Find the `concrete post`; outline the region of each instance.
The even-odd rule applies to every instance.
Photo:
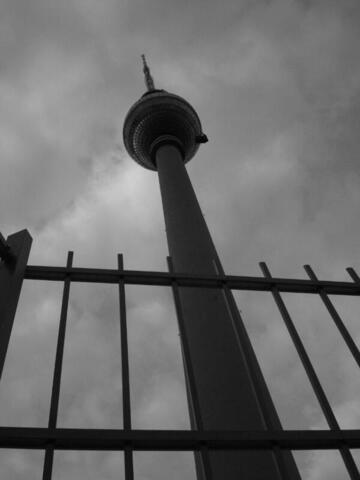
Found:
[[[0,262],[0,378],[1,378],[15,315],[20,294],[25,271],[31,247],[32,239],[27,230],[23,230],[9,236],[6,241],[7,246],[10,247],[11,258]]]

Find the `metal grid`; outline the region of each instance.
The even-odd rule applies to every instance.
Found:
[[[281,292],[305,293],[319,295],[333,321],[356,362],[360,367],[360,352],[328,295],[360,295],[360,278],[353,268],[347,268],[351,282],[320,281],[308,264],[304,267],[310,279],[304,280],[272,277],[269,268],[264,262],[259,263],[264,277],[234,276],[225,275],[219,264],[217,276],[207,276],[178,274],[173,271],[171,259],[168,259],[169,272],[125,270],[123,263],[123,256],[118,254],[118,269],[73,268],[73,252],[68,253],[66,267],[35,266],[27,264],[32,239],[25,230],[11,236],[5,241],[0,235],[0,348],[0,372],[2,372],[17,304],[23,279],[64,282],[48,424],[48,428],[32,428],[0,427],[0,448],[41,449],[45,451],[43,480],[51,480],[54,450],[107,450],[124,452],[125,480],[133,480],[133,450],[168,451],[199,451],[203,459],[207,480],[211,478],[207,460],[207,450],[248,449],[272,449],[278,458],[284,450],[336,449],[340,452],[350,479],[360,479],[360,475],[350,449],[360,447],[360,430],[341,430],[326,395],[282,297]],[[202,287],[222,289],[233,315],[240,317],[231,290],[250,290],[271,292],[286,327],[304,368],[330,430],[280,430],[272,428],[271,412],[265,412],[268,429],[264,431],[203,431],[197,398],[192,399],[194,403],[194,414],[197,419],[198,431],[166,430],[134,430],[131,426],[131,408],[125,290],[127,284],[140,285],[168,286],[172,289],[185,359],[189,355],[179,296],[179,287]],[[123,430],[78,429],[67,429],[57,428],[57,419],[69,297],[71,282],[104,283],[118,284],[119,293],[119,314],[122,369]],[[267,391],[259,380],[257,361],[249,359],[259,398],[263,398]],[[186,373],[190,388],[194,380],[190,365]],[[242,322],[237,322],[240,329]]]

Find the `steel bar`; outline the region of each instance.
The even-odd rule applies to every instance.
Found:
[[[339,429],[338,423],[328,400],[304,346],[282,298],[276,287],[274,287],[272,293],[281,315],[302,363],[306,372],[325,417],[331,429],[332,428]],[[271,276],[270,272],[265,262],[260,262],[260,268],[267,277]]]
[[[272,290],[272,294],[282,317],[305,370],[329,427],[333,430],[341,430],[326,395],[312,364],[294,324],[282,298],[277,288],[275,286]],[[342,446],[340,449],[340,453],[343,459],[346,468],[352,480],[360,480],[360,475],[352,455],[348,447]],[[259,265],[263,273],[267,278],[271,278],[271,273],[265,262],[261,262]]]
[[[132,446],[127,444],[124,448],[124,458],[125,476],[125,480],[131,480],[134,478],[133,459],[133,450]]]
[[[54,450],[53,446],[47,446],[45,452],[44,461],[43,474],[42,479],[45,480],[50,479],[52,478],[53,462],[54,454]]]
[[[203,431],[203,425],[195,379],[191,361],[188,340],[185,327],[183,313],[179,293],[179,288],[177,282],[173,280],[172,289],[180,336],[181,342],[181,348],[185,373],[188,402],[192,428],[198,431]],[[199,464],[199,468],[202,469],[202,476],[207,480],[211,480],[212,475],[209,462],[208,451],[206,447],[201,447],[199,454],[195,457],[195,461]],[[170,273],[174,272],[173,262],[170,256],[167,257],[168,268]]]
[[[25,271],[31,247],[32,239],[27,230],[23,230],[9,236],[6,241],[7,246],[10,248],[14,256],[14,261],[5,261],[0,263],[0,378],[1,378],[14,320],[23,281]]]
[[[53,379],[51,401],[49,417],[49,423],[48,421],[49,428],[55,428],[57,423],[57,419],[59,400],[62,370],[64,349],[66,330],[67,317],[70,289],[70,284],[71,282],[70,277],[67,277],[64,282],[62,301],[58,334],[57,346]],[[67,268],[71,268],[73,260],[73,252],[69,250],[67,258]]]
[[[129,365],[128,350],[127,318],[126,315],[126,302],[124,281],[120,278],[119,283],[119,295],[120,317],[120,329],[121,351],[122,373],[122,386],[123,408],[123,426],[124,430],[131,430],[131,414],[130,391]],[[120,253],[118,256],[118,266],[119,270],[123,270],[123,257]]]
[[[125,285],[123,279],[119,279],[119,296],[120,318],[120,334],[121,354],[122,376],[122,388],[123,410],[123,425],[124,431],[131,431],[131,412],[130,389],[129,364],[128,349],[127,319],[126,314],[126,308]],[[124,451],[125,480],[133,480],[134,476],[133,467],[133,452],[131,447],[127,446]],[[123,271],[123,255],[118,253],[118,269]]]
[[[192,420],[193,428],[202,431],[203,427],[198,396],[191,362],[187,335],[184,323],[183,313],[179,296],[179,288],[177,282],[174,280],[172,284],[172,289],[180,336],[182,353],[184,361],[185,374],[187,382],[187,387],[190,393],[189,397],[191,404],[190,411],[193,416]],[[168,268],[170,272],[173,272],[173,266],[171,257],[167,257]]]
[[[281,426],[279,418],[274,408],[269,408],[274,406],[262,374],[253,349],[238,308],[234,298],[230,289],[225,285],[223,288],[224,295],[233,320],[234,330],[239,342],[241,343],[253,381],[253,387],[256,392],[257,398],[260,404],[266,426],[269,430],[273,429],[277,430],[281,430]],[[220,275],[224,273],[220,262],[213,261]]]
[[[252,379],[253,385],[263,416],[266,427],[269,431],[282,431],[282,426],[271,397],[252,346],[239,310],[237,306],[231,290],[225,285],[223,288],[224,295],[233,319],[234,330],[239,342],[241,343]],[[282,451],[278,447],[274,447],[274,453],[281,476],[285,480],[289,477],[290,471],[292,478],[300,478],[294,460],[288,451]],[[223,268],[220,262],[215,260],[214,263],[219,274],[224,274]]]
[[[61,378],[66,329],[68,306],[69,301],[70,285],[71,282],[69,277],[67,277],[64,282],[61,311],[60,316],[57,345],[53,378],[51,399],[48,425],[49,429],[56,429],[58,410],[60,392]],[[52,446],[47,446],[45,453],[43,475],[43,480],[51,480],[53,462],[54,450]],[[69,250],[67,258],[67,268],[71,268],[73,261],[73,252]]]
[[[355,283],[360,283],[360,278],[354,269],[355,268],[349,267],[346,270]]]
[[[27,265],[24,278],[34,280],[62,281],[69,275],[72,282],[107,283],[117,284],[121,279],[127,284],[170,286],[174,280],[182,287],[215,288],[221,288],[225,285],[232,290],[270,291],[275,287],[281,292],[318,294],[320,290],[333,295],[360,295],[360,285],[353,282],[341,282],[333,281],[294,279],[270,277],[272,278],[226,275],[202,275],[179,273],[173,273],[153,271],[147,271],[104,269],[72,267],[74,268]]]
[[[39,449],[45,449],[50,443],[55,450],[95,450],[120,451],[129,447],[137,451],[193,451],[206,447],[210,450],[241,450],[272,449],[276,447],[293,450],[329,450],[338,449],[344,446],[348,448],[360,448],[360,430],[305,430],[261,431],[204,431],[164,430],[134,430],[127,432],[123,430],[107,429],[57,429],[22,427],[0,427],[0,448]]]
[[[354,359],[360,368],[360,352],[357,346],[346,327],[341,318],[327,294],[322,290],[320,290],[319,294],[328,312],[332,318],[340,333],[345,342],[353,356]],[[308,275],[310,279],[314,281],[318,281],[318,279],[310,265],[304,265],[304,268]]]

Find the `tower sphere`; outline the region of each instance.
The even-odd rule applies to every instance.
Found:
[[[191,105],[180,96],[161,90],[154,89],[145,93],[130,109],[125,119],[123,131],[124,144],[130,156],[142,166],[152,170],[156,170],[155,155],[157,148],[163,144],[175,144],[182,153],[184,162],[189,161],[195,154],[200,144],[208,140],[202,131],[199,117]]]

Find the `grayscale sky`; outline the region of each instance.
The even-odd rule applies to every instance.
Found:
[[[138,167],[127,155],[122,144],[122,124],[128,109],[144,91],[140,55],[146,53],[157,86],[186,97],[198,111],[209,141],[187,167],[226,272],[251,276],[260,273],[258,262],[265,259],[274,275],[306,278],[302,265],[309,262],[321,278],[346,279],[345,267],[352,265],[360,271],[359,213],[360,193],[360,3],[356,0],[228,0],[220,1],[130,0],[1,0],[0,15],[0,229],[4,236],[27,227],[34,238],[30,264],[65,265],[67,250],[75,250],[75,265],[116,268],[116,253],[123,253],[126,268],[165,270],[167,250],[157,174]],[[75,285],[72,290],[59,417],[59,426],[121,427],[121,399],[117,294],[116,287]],[[159,288],[128,288],[128,306],[134,425],[139,428],[189,428],[176,322],[169,291]],[[26,282],[0,390],[0,423],[6,425],[46,426],[62,285]],[[285,428],[324,428],[325,423],[269,294],[241,293],[236,296]],[[285,296],[286,300],[342,427],[360,428],[360,380],[358,371],[317,298]],[[54,479],[118,479],[122,461],[120,454],[57,453],[54,468]],[[194,480],[191,454],[136,454],[135,463],[136,480]],[[337,454],[315,452],[295,455],[305,480],[340,480],[348,478]],[[0,474],[3,479],[41,478],[42,452],[0,451]],[[336,298],[335,303],[356,341],[360,339],[359,300]]]

